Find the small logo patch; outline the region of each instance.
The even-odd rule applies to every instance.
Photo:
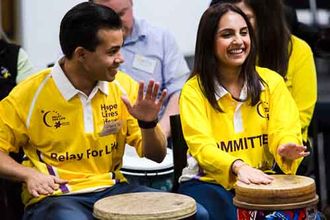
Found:
[[[259,102],[257,105],[257,111],[260,117],[265,118],[267,118],[269,121],[269,104],[266,102]]]
[[[66,117],[65,117],[56,111],[41,111],[41,112],[43,116],[43,123],[48,127],[53,127],[57,129],[70,124],[67,120],[66,122]]]
[[[0,75],[0,79],[9,79],[7,78],[11,77],[11,75],[7,68],[1,66],[0,72],[1,70]]]

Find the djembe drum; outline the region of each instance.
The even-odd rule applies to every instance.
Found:
[[[121,169],[122,172],[130,184],[143,185],[164,191],[170,191],[173,186],[173,154],[171,149],[167,148],[167,153],[165,159],[161,163],[157,163],[149,159],[145,158],[139,158],[134,148],[126,144],[123,160],[123,165]]]
[[[192,219],[196,211],[196,201],[190,197],[184,195],[165,192],[139,192],[137,193],[129,193],[112,196],[107,197],[96,202],[94,206],[93,214],[97,219],[108,220],[112,219],[115,220],[167,220],[188,219]]]
[[[308,219],[316,219],[318,198],[316,191],[315,183],[313,179],[305,176],[289,175],[273,175],[274,179],[272,183],[267,185],[261,184],[260,185],[254,184],[245,184],[241,182],[238,182],[235,188],[235,196],[233,200],[235,205],[237,208],[237,219],[242,220],[248,220],[252,219],[256,220],[273,219],[282,219],[291,220],[295,219],[299,220]]]

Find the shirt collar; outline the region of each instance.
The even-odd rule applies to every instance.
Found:
[[[55,64],[51,71],[51,75],[56,85],[60,92],[67,101],[69,100],[79,93],[83,93],[82,92],[74,87],[63,71],[60,65],[63,61],[63,57],[62,56]],[[93,91],[95,90],[99,90],[106,95],[109,95],[108,82],[104,81],[98,81],[97,85],[94,87]],[[90,93],[93,94],[97,92],[95,92]]]
[[[146,36],[146,28],[143,28],[143,22],[142,20],[134,19],[134,23],[131,35],[130,35],[126,37],[124,42],[124,46],[127,45],[132,44],[140,40],[143,40]]]
[[[215,81],[215,96],[217,100],[221,99],[224,96],[229,93],[223,86],[218,83],[218,81]],[[245,82],[242,89],[240,93],[239,99],[241,100],[245,100],[247,97],[247,83]],[[264,85],[260,82],[261,88],[261,90],[263,90],[265,89]]]

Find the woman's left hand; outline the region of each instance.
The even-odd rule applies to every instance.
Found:
[[[158,114],[166,96],[166,90],[163,90],[159,98],[157,98],[158,92],[158,91],[160,87],[159,83],[156,83],[152,80],[150,80],[145,94],[144,96],[144,84],[143,82],[139,82],[139,87],[138,96],[136,101],[134,105],[131,105],[130,101],[129,100],[126,96],[123,96],[122,99],[126,106],[130,114],[137,119],[142,121],[146,121],[148,122],[156,120],[158,116]]]
[[[280,145],[277,151],[277,153],[281,156],[286,159],[293,160],[303,157],[307,156],[311,153],[305,150],[308,148],[306,146],[298,145],[294,143],[287,143],[285,144]]]

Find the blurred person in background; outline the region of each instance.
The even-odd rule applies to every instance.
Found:
[[[161,89],[166,89],[168,93],[164,106],[160,113],[160,124],[167,137],[170,137],[171,131],[170,132],[169,116],[175,114],[179,114],[178,103],[179,93],[184,83],[188,78],[190,71],[182,53],[181,53],[177,44],[172,34],[168,31],[157,26],[152,25],[148,21],[134,17],[133,8],[133,0],[93,0],[91,1],[111,8],[118,13],[122,20],[124,33],[124,41],[122,49],[122,54],[126,61],[118,68],[128,74],[138,81],[146,81],[151,78],[161,83]]]
[[[0,100],[7,96],[12,89],[14,87],[28,76],[33,73],[33,67],[31,63],[28,58],[28,56],[24,50],[20,46],[10,42],[1,27],[0,28],[0,72]]]

